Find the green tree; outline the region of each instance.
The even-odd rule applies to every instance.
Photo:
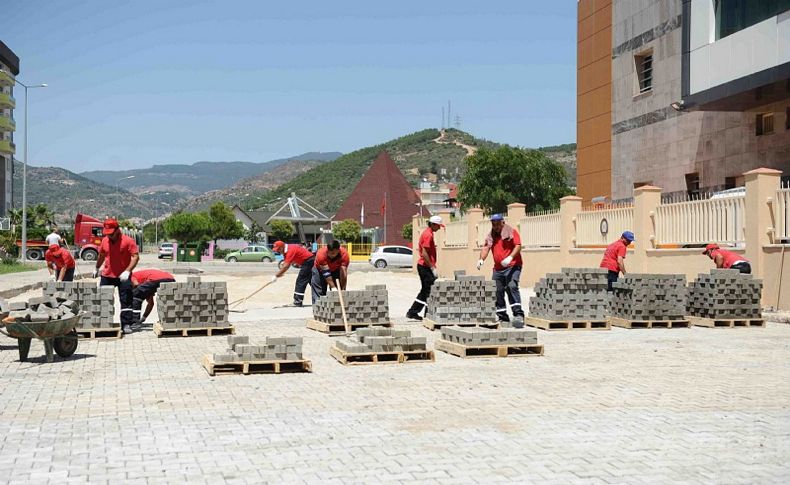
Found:
[[[361,238],[361,233],[362,227],[355,219],[346,219],[332,226],[332,233],[335,239],[347,242],[358,242]]]
[[[490,213],[506,212],[508,204],[516,202],[524,203],[529,210],[547,210],[559,207],[559,199],[572,193],[566,182],[566,173],[564,168],[539,151],[507,146],[502,146],[494,150],[483,148],[467,158],[467,169],[458,187],[459,200],[465,208],[477,206]]]
[[[410,241],[412,240],[413,236],[413,225],[410,221],[402,226],[402,236],[405,240]]]
[[[209,210],[208,215],[210,222],[210,236],[216,244],[217,239],[237,239],[244,236],[244,228],[241,222],[237,220],[231,208],[221,201],[218,201],[211,206]]]
[[[251,226],[247,231],[245,235],[245,239],[252,244],[258,243],[259,238],[258,234],[262,232],[262,227],[255,222],[253,222]]]
[[[121,219],[119,220],[118,221],[119,227],[127,229],[139,229],[138,225],[128,219]]]
[[[271,236],[276,240],[287,240],[293,235],[295,230],[294,226],[291,221],[279,220],[274,220],[269,224],[271,231]]]
[[[210,238],[210,221],[208,216],[204,213],[190,213],[182,212],[169,216],[163,223],[166,233],[180,243],[193,242],[202,242]]]

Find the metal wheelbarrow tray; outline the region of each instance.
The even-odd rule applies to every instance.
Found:
[[[0,333],[18,340],[19,353],[20,361],[25,361],[28,356],[32,339],[35,338],[43,341],[45,349],[47,362],[53,362],[54,358],[53,352],[64,358],[69,357],[75,353],[78,345],[78,335],[75,329],[83,313],[70,318],[58,320],[52,320],[45,322],[17,322],[4,318],[0,327]]]

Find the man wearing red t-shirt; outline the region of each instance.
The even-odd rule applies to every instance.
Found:
[[[348,267],[350,260],[349,255],[345,248],[341,247],[339,241],[334,240],[326,246],[317,251],[312,271],[311,286],[313,303],[317,302],[320,297],[326,295],[327,288],[337,288],[338,284],[342,290],[346,290]]]
[[[161,283],[171,282],[175,282],[175,276],[165,271],[154,269],[146,269],[137,271],[132,274],[131,279],[133,290],[133,313],[136,321],[133,325],[138,326],[144,322],[151,312],[154,304],[153,298],[157,291]],[[144,313],[141,318],[142,301],[146,300],[146,308]]]
[[[430,295],[431,288],[439,275],[436,268],[437,260],[436,247],[434,239],[434,233],[444,226],[440,216],[433,216],[429,219],[428,226],[422,233],[419,239],[418,250],[420,256],[418,261],[417,268],[421,283],[421,289],[407,313],[407,318],[415,320],[421,320],[424,318],[420,315],[427,307],[427,300]]]
[[[634,234],[630,231],[625,231],[618,240],[609,245],[605,251],[600,267],[608,269],[607,281],[608,287],[608,291],[613,291],[613,283],[617,281],[620,273],[626,274],[626,270],[624,260],[626,256],[627,248],[634,240]]]
[[[507,295],[514,318],[513,327],[521,329],[524,325],[524,312],[522,308],[519,285],[519,281],[523,264],[521,254],[521,246],[520,235],[516,229],[505,223],[504,218],[501,214],[495,214],[490,217],[491,225],[491,230],[481,250],[476,269],[481,269],[490,251],[494,260],[493,279],[496,283],[496,313],[500,322],[510,322],[504,297]]]
[[[53,281],[73,281],[74,274],[76,265],[73,257],[67,249],[63,248],[57,244],[51,244],[45,254],[45,259],[47,263],[47,267],[52,277]]]
[[[135,321],[132,305],[133,301],[133,291],[130,279],[132,271],[139,260],[138,248],[134,240],[120,232],[117,220],[113,219],[106,219],[103,226],[103,236],[95,269],[92,276],[96,278],[101,268],[101,275],[100,286],[110,285],[118,288],[121,306],[121,325],[124,333],[132,333],[132,325]]]
[[[300,268],[295,285],[293,301],[293,306],[302,307],[306,288],[312,277],[312,271],[315,259],[315,255],[304,247],[298,244],[286,244],[282,241],[277,240],[273,246],[273,251],[278,254],[284,254],[284,258],[282,266],[278,272],[272,277],[272,282],[276,282],[278,278],[282,277],[289,268],[293,265],[298,265]]]
[[[708,244],[703,252],[703,253],[711,258],[719,269],[737,269],[740,273],[751,274],[751,268],[749,260],[742,256],[734,252],[722,249],[716,244]]]

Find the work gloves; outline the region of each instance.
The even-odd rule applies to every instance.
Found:
[[[98,277],[99,272],[99,268],[94,268],[93,272],[91,277],[94,278]]]
[[[434,278],[438,278],[439,276],[438,271],[436,267],[433,267],[431,268]]]
[[[479,259],[476,266],[478,271],[479,270],[480,270],[484,264],[484,260],[483,259]]]
[[[122,272],[120,276],[120,280],[121,282],[125,282],[128,281],[131,273],[127,270],[127,271]]]
[[[56,274],[52,274],[51,277],[51,281],[55,282],[56,280],[57,282],[57,276]]]
[[[277,281],[278,280],[278,276],[277,275],[273,275],[271,281],[271,283],[273,283]]]
[[[513,260],[512,256],[508,256],[501,261],[501,266],[506,267],[508,267]]]

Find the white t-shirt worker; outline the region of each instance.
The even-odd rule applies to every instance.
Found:
[[[56,232],[58,231],[53,229],[52,233],[49,234],[46,238],[47,247],[54,244],[60,246],[61,236]]]

